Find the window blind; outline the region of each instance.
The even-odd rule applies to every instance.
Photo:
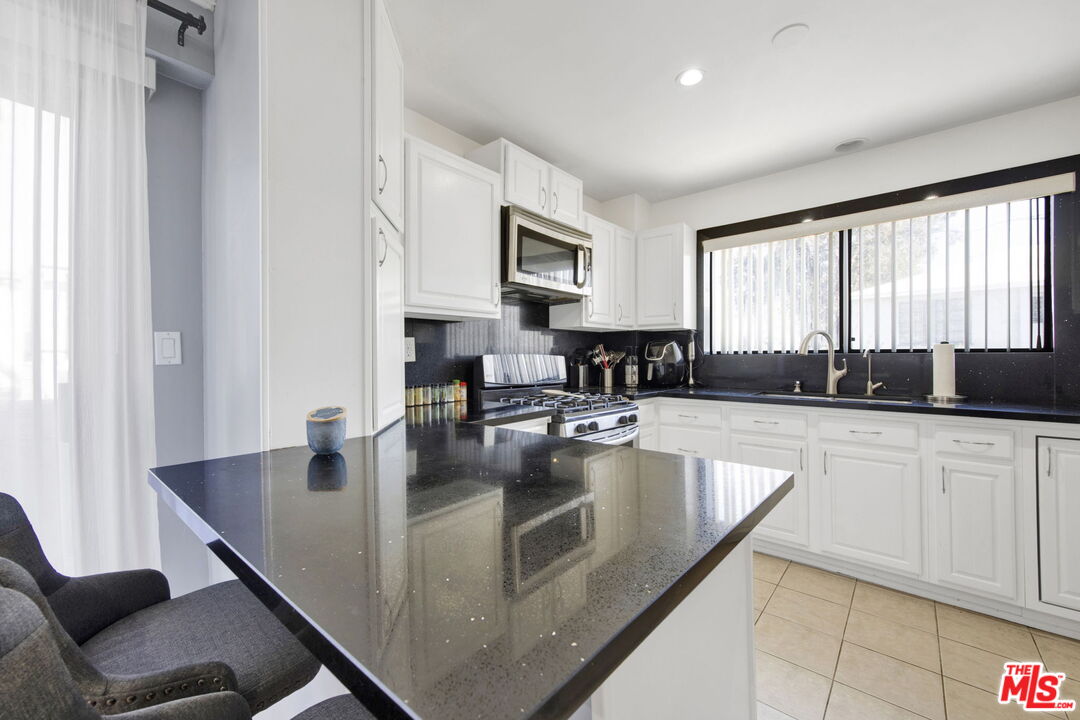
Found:
[[[712,300],[708,315],[706,344],[714,352],[795,352],[808,331],[823,328],[835,337],[839,334],[840,249],[842,233],[831,232],[732,248],[712,253],[708,258],[707,278]]]
[[[995,187],[904,204],[790,225],[710,239],[703,242],[703,250],[707,252],[740,246],[784,240],[792,237],[824,234],[864,226],[881,224],[979,207],[1043,197],[1073,191],[1076,184],[1075,173],[1066,173]]]

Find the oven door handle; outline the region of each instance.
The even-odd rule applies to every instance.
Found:
[[[596,442],[600,444],[615,445],[631,443],[639,436],[639,425],[635,425],[630,428],[624,430],[620,429],[603,433],[598,433],[602,436],[594,439],[587,436],[581,436],[574,439]]]

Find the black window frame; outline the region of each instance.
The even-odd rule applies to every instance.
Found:
[[[697,232],[698,300],[697,326],[702,336],[707,355],[725,354],[712,351],[711,332],[711,285],[712,272],[711,255],[704,250],[704,243],[709,240],[779,227],[794,226],[807,221],[825,219],[922,201],[929,196],[944,197],[1072,172],[1080,176],[1080,154],[991,172],[775,215],[702,229]],[[966,353],[1053,353],[1055,345],[1054,320],[1055,239],[1059,231],[1056,215],[1058,204],[1053,196],[1045,199],[1047,212],[1043,238],[1045,257],[1043,285],[1043,346],[1038,348],[990,348],[960,349]],[[840,244],[839,302],[841,338],[836,339],[838,353],[862,352],[861,348],[853,349],[851,329],[851,238],[853,227],[840,231],[845,235]],[[928,349],[871,349],[874,353],[927,354]],[[746,351],[738,355],[783,355],[790,351]]]

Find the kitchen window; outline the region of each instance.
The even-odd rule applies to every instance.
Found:
[[[884,208],[718,236],[704,240],[704,338],[707,350],[716,353],[793,353],[810,330],[827,330],[844,352],[879,351],[924,352],[942,340],[969,351],[1051,350],[1051,276],[1054,194],[1071,191],[1076,181],[1072,173]]]

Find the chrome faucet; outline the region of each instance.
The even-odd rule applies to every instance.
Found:
[[[842,359],[843,368],[838,370],[835,366],[835,348],[833,340],[827,332],[818,330],[814,330],[807,334],[803,340],[799,350],[799,355],[807,355],[810,343],[814,336],[819,335],[825,338],[827,344],[828,358],[827,383],[826,393],[830,395],[837,395],[837,386],[840,379],[847,375],[848,371],[846,359]]]
[[[885,386],[883,382],[874,383],[872,379],[872,359],[869,348],[863,350],[863,356],[867,361],[867,375],[868,379],[866,385],[866,396],[873,396],[876,390]]]

